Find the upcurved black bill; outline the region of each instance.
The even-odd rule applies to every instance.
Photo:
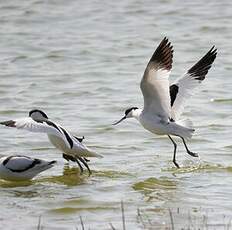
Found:
[[[116,125],[120,123],[121,122],[126,119],[126,116],[125,116],[118,121],[112,124],[112,125]]]

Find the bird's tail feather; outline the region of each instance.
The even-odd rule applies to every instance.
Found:
[[[195,131],[193,127],[193,123],[189,120],[179,120],[178,122],[174,123],[172,128],[173,132],[173,136],[174,135],[182,137],[186,139],[191,139],[194,132]]]
[[[43,171],[53,167],[57,162],[55,161],[44,161],[42,159],[40,164],[38,164],[38,165],[36,169],[37,169],[37,170],[42,172]]]
[[[190,129],[194,129],[193,126],[194,128],[193,123],[190,119],[180,119],[182,120],[178,120],[176,123],[182,126],[186,127]]]
[[[85,157],[90,157],[103,158],[103,156],[95,152],[88,148],[86,148],[85,151],[86,152],[82,155]]]

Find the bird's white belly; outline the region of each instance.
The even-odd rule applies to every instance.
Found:
[[[145,116],[140,116],[139,121],[144,128],[153,133],[159,135],[163,135],[167,134],[167,124],[166,126],[165,122],[160,122],[160,118],[148,118]]]

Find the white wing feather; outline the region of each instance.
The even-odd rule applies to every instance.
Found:
[[[172,62],[173,52],[172,47],[168,39],[164,38],[158,47],[155,51],[148,64],[145,70],[140,86],[144,99],[144,109],[147,113],[154,114],[154,116],[158,116],[165,120],[169,120],[171,110],[170,101],[169,84],[169,80],[168,80],[170,72],[172,66]]]
[[[48,134],[48,136],[51,142],[59,149],[61,148],[63,152],[74,155],[79,154],[80,156],[91,157],[96,157],[100,158],[103,157],[99,154],[98,154],[91,150],[79,141],[72,135],[66,130],[57,124],[54,123],[49,120],[40,121],[36,121],[31,118],[32,117],[26,117],[28,118],[24,118],[12,120],[8,121],[0,122],[0,124],[11,127],[15,127],[18,129],[26,130],[32,132],[40,133],[44,133]],[[58,141],[59,143],[60,144],[56,145],[57,141],[51,140],[52,136],[58,137]],[[63,141],[65,145],[62,144]],[[62,145],[62,147],[59,146]]]
[[[178,120],[184,109],[186,103],[193,94],[194,94],[195,90],[199,84],[203,81],[216,57],[217,53],[217,49],[214,48],[216,47],[212,47],[197,63],[193,66],[180,78],[172,85],[170,87],[171,100],[173,104],[172,105],[171,116],[173,120]]]
[[[150,70],[143,78],[141,82],[141,89],[143,94],[144,100],[144,111],[146,111],[155,115],[168,119],[170,114],[171,109],[170,102],[169,85],[169,81],[168,79],[170,71],[162,70]]]
[[[26,130],[31,132],[40,133],[44,133],[57,136],[63,140],[68,147],[69,145],[69,144],[65,137],[64,139],[63,131],[58,128],[60,127],[55,128],[54,126],[49,125],[45,122],[38,122],[34,120],[30,117],[25,117],[27,118],[21,118],[9,121],[1,122],[0,124],[2,124],[11,127],[15,127],[18,129]]]
[[[177,120],[179,119],[181,114],[183,113],[186,103],[189,99],[194,93],[194,89],[198,86],[201,81],[194,80],[190,75],[186,73],[183,77],[176,81],[174,84],[178,86],[178,95],[177,95],[171,110],[171,118],[172,116],[173,120]]]

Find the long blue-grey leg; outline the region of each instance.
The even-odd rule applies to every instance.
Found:
[[[76,162],[76,160],[73,156],[65,154],[64,152],[63,154],[63,158],[69,162],[70,159],[72,162]]]
[[[85,162],[85,158],[83,159],[80,157],[78,157],[78,161],[79,159],[84,165],[87,169],[89,173],[89,177],[92,173],[86,161]]]
[[[198,157],[198,154],[196,153],[191,152],[188,148],[186,143],[183,137],[180,137],[182,140],[184,144],[186,150],[188,154],[194,157]]]
[[[174,146],[174,151],[173,158],[173,162],[177,168],[180,168],[177,162],[176,161],[176,153],[177,145],[172,138],[168,135],[169,138],[172,142]]]
[[[78,159],[74,160],[76,161],[79,167],[81,172],[79,173],[82,174],[83,174],[83,168]]]

